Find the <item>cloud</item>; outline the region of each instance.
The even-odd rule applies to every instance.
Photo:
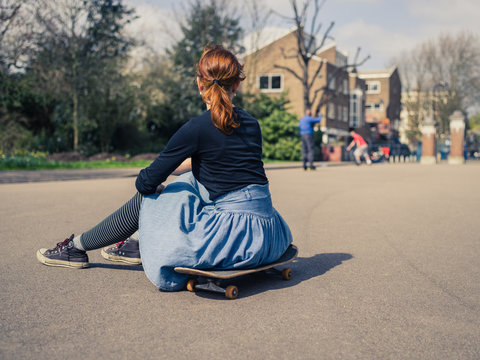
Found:
[[[370,69],[387,67],[389,59],[398,54],[401,49],[411,47],[415,40],[406,35],[390,31],[378,25],[372,24],[368,24],[362,19],[358,19],[334,29],[334,34],[335,40],[339,49],[348,51],[351,61],[355,54],[357,47],[361,46],[360,61],[365,55],[370,55],[371,59],[365,63],[364,68]]]
[[[480,9],[480,1],[476,0],[456,0],[455,2],[444,0],[439,0],[435,1],[435,7],[427,0],[408,0],[407,7],[411,16],[418,19],[418,30],[419,38],[418,42],[437,37],[439,34],[454,33],[465,30],[480,34],[480,23],[479,19]]]
[[[407,0],[407,7],[411,15],[420,19],[421,21],[433,24],[446,25],[452,26],[457,24],[461,28],[469,27],[478,31],[480,30],[480,23],[479,19],[480,9],[480,1],[476,0],[457,0],[453,1],[449,0],[436,0],[433,6],[432,1],[426,0]]]
[[[383,0],[336,0],[337,3],[355,4],[377,4],[381,2]]]
[[[126,30],[129,35],[133,37],[140,43],[134,51],[134,56],[139,57],[144,56],[149,53],[161,53],[175,41],[175,37],[178,33],[179,28],[172,10],[145,3],[141,3],[134,6],[137,19],[127,26]]]

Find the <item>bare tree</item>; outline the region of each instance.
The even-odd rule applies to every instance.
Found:
[[[311,108],[320,97],[320,102],[317,106],[314,112],[318,112],[320,107],[337,95],[337,91],[330,91],[330,84],[341,71],[350,68],[355,68],[361,65],[370,58],[367,56],[361,61],[357,63],[360,49],[358,49],[353,63],[338,67],[333,74],[327,81],[327,86],[313,90],[315,81],[320,75],[325,62],[319,61],[317,54],[324,46],[328,39],[333,39],[330,34],[334,26],[333,20],[325,29],[319,18],[321,10],[326,1],[312,0],[304,1],[300,8],[296,0],[290,1],[293,12],[293,17],[281,16],[294,23],[296,40],[297,44],[296,48],[286,49],[281,49],[283,58],[286,59],[296,59],[301,71],[300,73],[290,67],[274,63],[274,67],[288,72],[293,75],[296,79],[302,83],[304,109]],[[311,65],[313,59],[315,64],[312,71]],[[308,26],[309,32],[305,31]]]
[[[314,110],[315,113],[319,113],[321,107],[327,104],[334,99],[339,95],[341,91],[341,87],[338,86],[336,87],[331,86],[332,82],[334,82],[340,73],[350,69],[356,71],[357,68],[365,63],[370,57],[369,55],[364,58],[360,61],[358,61],[359,56],[361,51],[361,47],[358,47],[352,63],[349,64],[347,60],[346,65],[338,66],[336,68],[327,80],[326,84],[322,87],[314,91],[313,95],[312,104],[314,104],[317,100],[320,94],[320,98]],[[319,66],[323,66],[323,63]]]
[[[427,114],[435,117],[440,135],[445,135],[449,133],[449,117],[455,109],[466,113],[469,107],[480,104],[480,37],[472,32],[465,31],[455,34],[440,35],[435,39],[426,41],[416,46],[413,50],[403,53],[395,60],[399,65],[402,82],[407,91],[415,90],[418,94],[412,101],[419,101],[411,110],[411,117],[417,119],[409,124],[410,130],[418,133],[419,120]]]
[[[418,143],[421,139],[420,125],[425,116],[431,116],[431,105],[429,101],[429,97],[428,88],[431,82],[428,78],[426,67],[424,62],[421,57],[419,51],[411,53],[404,51],[397,57],[392,59],[391,64],[397,66],[401,78],[403,90],[402,98],[402,102],[407,119],[406,135],[410,143]]]
[[[25,65],[33,50],[34,46],[33,40],[35,32],[34,11],[36,7],[35,3],[31,3],[26,0],[0,0],[0,62],[1,70],[5,73],[12,71],[20,71]]]
[[[57,66],[50,68],[43,68],[40,74],[46,77],[45,82],[51,82],[62,92],[69,94],[72,104],[73,149],[77,151],[79,143],[79,99],[80,83],[85,76],[79,70],[81,58],[80,53],[87,37],[88,21],[88,8],[83,0],[57,0],[51,1],[43,0],[41,7],[37,8],[36,13],[37,22],[41,25],[43,36],[48,37],[50,42],[47,46],[54,45],[55,48],[49,48],[44,50],[52,53],[61,49],[62,55],[58,57],[56,62]]]
[[[257,52],[260,48],[264,32],[265,26],[273,13],[272,10],[268,9],[262,0],[247,0],[244,7],[245,17],[250,20],[245,31],[249,34],[246,38],[245,46],[248,54],[252,54],[247,59],[245,66],[250,69],[256,74],[256,71],[258,60]],[[247,77],[246,82],[246,88],[251,88],[255,79],[253,78]]]

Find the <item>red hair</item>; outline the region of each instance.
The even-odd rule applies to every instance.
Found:
[[[233,106],[230,98],[230,94],[234,85],[245,79],[243,68],[234,54],[220,45],[215,45],[206,47],[197,65],[197,74],[200,84],[206,89],[201,93],[203,101],[210,105],[211,117],[213,124],[224,133],[228,135],[232,133],[234,128],[238,128],[240,124],[236,122],[235,114],[233,111]]]

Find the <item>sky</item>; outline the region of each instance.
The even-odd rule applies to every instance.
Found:
[[[480,35],[480,0],[330,0],[326,0],[320,14],[320,19],[324,24],[324,28],[334,20],[335,24],[331,32],[338,49],[347,52],[352,59],[357,48],[362,47],[360,59],[367,55],[372,56],[359,70],[383,69],[391,66],[393,58],[423,42],[437,37],[441,34],[454,34],[464,29]],[[131,25],[131,30],[137,37],[142,37],[147,45],[159,52],[175,40],[176,16],[181,15],[181,0],[126,0],[126,3],[134,7],[139,18]],[[280,28],[291,28],[292,24],[279,15],[292,16],[290,0],[256,0],[267,8],[274,9],[275,13],[269,17],[266,26]],[[241,19],[244,28],[249,28],[249,20],[245,14]],[[233,3],[241,8],[249,0],[234,0]],[[296,0],[300,5],[303,0]]]

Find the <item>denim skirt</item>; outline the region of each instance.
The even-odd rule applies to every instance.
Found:
[[[146,276],[162,291],[176,291],[184,289],[188,280],[188,275],[176,273],[173,268],[177,266],[201,269],[225,269],[250,268],[275,261],[285,252],[292,240],[291,232],[287,224],[273,207],[268,185],[250,185],[222,196],[213,201],[209,200],[209,194],[205,187],[196,180],[192,173],[188,172],[180,176],[174,181],[166,186],[162,193],[144,196],[140,211],[139,225],[140,247],[142,262]]]

